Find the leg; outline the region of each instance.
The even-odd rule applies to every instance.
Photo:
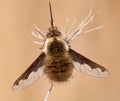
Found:
[[[38,38],[45,39],[45,34],[41,31],[40,30],[36,25],[34,25],[35,29],[39,34]]]
[[[75,30],[74,32],[69,35],[66,39],[66,40],[68,43],[77,36],[83,33],[87,33],[98,29],[102,28],[102,26],[99,26],[90,30],[83,32],[84,27],[90,23],[98,12],[97,12],[93,14],[91,13],[93,13],[92,8],[93,4],[92,2],[91,8],[88,15],[87,16],[80,24]],[[93,2],[94,2],[94,1],[93,0]]]

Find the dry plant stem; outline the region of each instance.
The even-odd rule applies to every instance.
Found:
[[[48,101],[48,98],[50,94],[53,87],[53,82],[51,82],[47,93],[45,97],[44,101]]]

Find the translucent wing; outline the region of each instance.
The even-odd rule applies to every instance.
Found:
[[[73,61],[73,64],[75,67],[76,68],[80,71],[88,75],[99,77],[109,77],[109,73],[107,69],[100,65],[92,61],[80,54],[71,49],[69,49],[69,54],[71,57]]]
[[[35,82],[35,81],[39,79],[39,78],[43,73],[45,67],[44,67],[45,53],[41,53],[41,54],[30,66],[21,76],[17,79],[13,85],[13,90],[20,90],[25,88],[29,86]]]

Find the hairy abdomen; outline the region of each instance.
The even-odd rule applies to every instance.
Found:
[[[70,76],[72,75],[73,67],[73,66],[70,59],[65,57],[62,58],[58,60],[53,59],[51,60],[46,61],[46,65],[45,72],[50,80],[57,82],[62,82],[67,81]]]
[[[45,73],[47,75],[50,80],[58,82],[63,82],[68,80],[68,79],[72,74],[73,69],[73,65],[70,57],[69,56],[67,51],[63,42],[59,41],[56,39],[54,41],[48,44],[47,50],[48,50],[46,58],[46,62],[45,66],[46,64]]]

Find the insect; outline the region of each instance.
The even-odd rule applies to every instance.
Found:
[[[51,5],[50,1],[49,3],[50,12],[51,20],[51,26],[49,29],[47,34],[42,33],[41,31],[36,28],[39,34],[38,36],[42,39],[44,40],[41,53],[38,57],[29,67],[15,82],[13,85],[13,90],[20,90],[25,88],[31,85],[32,84],[42,76],[42,74],[44,74],[48,77],[51,82],[50,88],[46,98],[47,99],[48,96],[51,90],[54,81],[55,82],[65,82],[69,80],[69,79],[72,75],[74,70],[76,69],[81,72],[85,73],[85,74],[97,77],[108,77],[109,75],[109,73],[107,69],[100,65],[94,62],[82,55],[72,49],[70,45],[70,41],[81,34],[84,27],[93,19],[95,15],[92,15],[92,11],[90,9],[90,12],[86,18],[87,19],[83,20],[79,27],[72,33],[69,36],[65,37],[64,36],[58,29],[54,24],[53,19]],[[34,33],[32,34],[35,36],[36,36]],[[48,100],[44,100],[46,101]]]

